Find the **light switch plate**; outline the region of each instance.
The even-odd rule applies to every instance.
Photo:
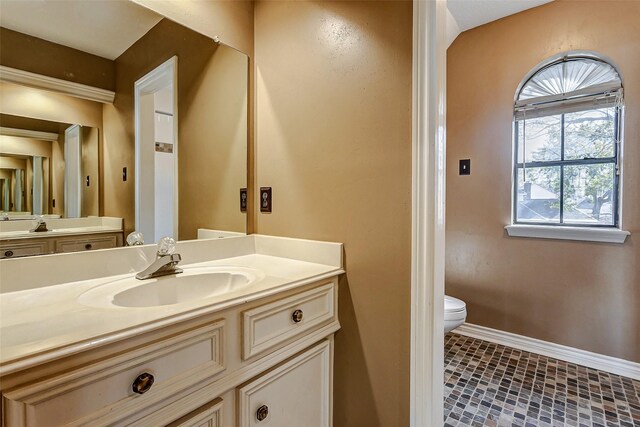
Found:
[[[470,165],[470,159],[463,159],[459,161],[459,175],[469,175],[471,174]]]

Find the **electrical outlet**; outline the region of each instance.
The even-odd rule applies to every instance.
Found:
[[[272,187],[260,187],[260,211],[264,213],[272,213]]]
[[[464,159],[459,161],[459,175],[469,175],[471,174],[470,165],[470,159]]]
[[[241,188],[240,191],[240,211],[243,212],[247,212],[248,199],[248,195],[247,188]]]

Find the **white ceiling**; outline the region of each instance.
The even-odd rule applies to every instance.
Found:
[[[128,0],[0,0],[0,25],[6,28],[67,46],[112,60],[118,57],[136,41],[161,20],[161,16]]]
[[[547,3],[553,0],[447,0],[447,6],[450,13],[447,18],[447,34],[448,44],[451,44],[456,37],[462,32],[504,17]]]

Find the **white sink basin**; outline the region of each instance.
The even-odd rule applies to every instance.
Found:
[[[235,291],[250,285],[263,275],[259,271],[251,269],[238,267],[186,267],[183,273],[150,279],[138,280],[134,276],[108,282],[98,286],[80,295],[79,302],[85,305],[103,307],[107,306],[126,307],[160,307],[206,299]]]

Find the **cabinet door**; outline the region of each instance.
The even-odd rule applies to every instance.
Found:
[[[86,235],[81,237],[61,238],[56,240],[56,252],[61,253],[83,251],[101,249],[108,249],[117,247],[117,235],[105,235],[101,236],[91,235]]]
[[[326,340],[296,356],[263,375],[238,388],[239,427],[263,426],[278,427],[304,426],[309,427],[329,427],[331,422],[332,362],[332,349],[331,342]]]
[[[40,240],[24,239],[24,242],[16,242],[0,244],[0,259],[26,256],[41,255],[50,253],[47,240]]]
[[[223,403],[222,399],[219,398],[208,404],[170,424],[166,427],[222,427],[221,416],[221,412]]]

